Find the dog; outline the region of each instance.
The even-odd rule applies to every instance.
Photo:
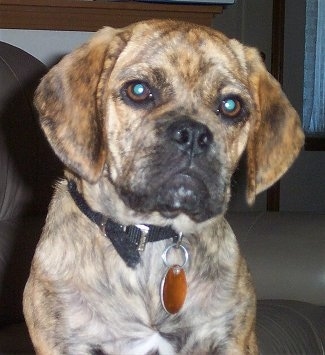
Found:
[[[151,20],[134,24],[122,29],[103,28],[86,43],[65,57],[45,75],[35,92],[35,105],[39,112],[41,126],[55,152],[65,165],[65,177],[57,183],[41,238],[37,247],[24,293],[24,313],[36,354],[257,354],[258,350],[255,332],[255,295],[252,280],[233,233],[224,216],[230,197],[231,178],[242,155],[247,156],[247,202],[253,204],[256,195],[270,186],[284,174],[299,153],[304,140],[299,118],[278,83],[267,71],[257,50],[243,45],[210,28],[169,20]]]

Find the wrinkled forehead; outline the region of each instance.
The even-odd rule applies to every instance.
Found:
[[[141,73],[149,72],[164,73],[167,75],[173,75],[188,81],[201,79],[205,77],[210,78],[217,75],[220,80],[226,79],[237,81],[243,79],[243,73],[242,62],[230,44],[228,38],[216,31],[206,28],[198,26],[186,24],[169,22],[167,27],[165,22],[160,25],[151,25],[144,24],[136,27],[124,50],[121,54],[116,63],[116,67],[118,74],[118,80],[131,79],[137,79]]]

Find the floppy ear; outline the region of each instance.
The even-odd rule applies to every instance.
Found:
[[[287,170],[297,156],[304,142],[304,136],[301,126],[300,119],[297,113],[291,105],[282,90],[280,85],[270,73],[266,69],[262,61],[258,52],[252,48],[246,48],[246,57],[249,80],[253,94],[256,107],[248,139],[247,148],[247,166],[248,170],[247,187],[247,200],[249,204],[253,203],[257,194],[265,190],[278,180]]]
[[[95,182],[101,175],[105,162],[107,153],[103,114],[101,104],[101,98],[103,94],[104,84],[109,76],[118,56],[123,49],[127,40],[126,35],[118,35],[124,32],[109,28],[104,28],[95,35],[90,41],[66,56],[56,65],[48,73],[42,80],[36,91],[35,100],[35,105],[40,115],[40,123],[54,151],[67,167],[88,181]]]

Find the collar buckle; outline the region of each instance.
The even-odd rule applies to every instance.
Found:
[[[141,224],[137,224],[139,225],[134,225],[141,231],[141,235],[139,243],[137,250],[140,252],[143,252],[145,249],[148,237],[149,229],[150,229],[147,225]]]

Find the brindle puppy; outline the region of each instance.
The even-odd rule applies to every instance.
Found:
[[[38,88],[35,101],[42,127],[56,153],[66,166],[66,179],[58,183],[50,208],[43,234],[37,248],[24,296],[24,313],[37,354],[254,354],[258,353],[254,328],[255,316],[255,297],[252,282],[232,231],[224,218],[230,195],[230,179],[242,154],[247,151],[247,199],[252,204],[256,194],[268,188],[285,172],[297,155],[304,141],[299,118],[276,81],[266,70],[257,51],[208,28],[178,22],[154,20],[135,24],[123,29],[103,28],[87,43],[67,56],[46,75]],[[160,287],[169,267],[174,273],[169,282],[165,281],[166,293]],[[176,301],[176,309],[168,307],[169,299]],[[165,264],[161,256],[167,254]]]

